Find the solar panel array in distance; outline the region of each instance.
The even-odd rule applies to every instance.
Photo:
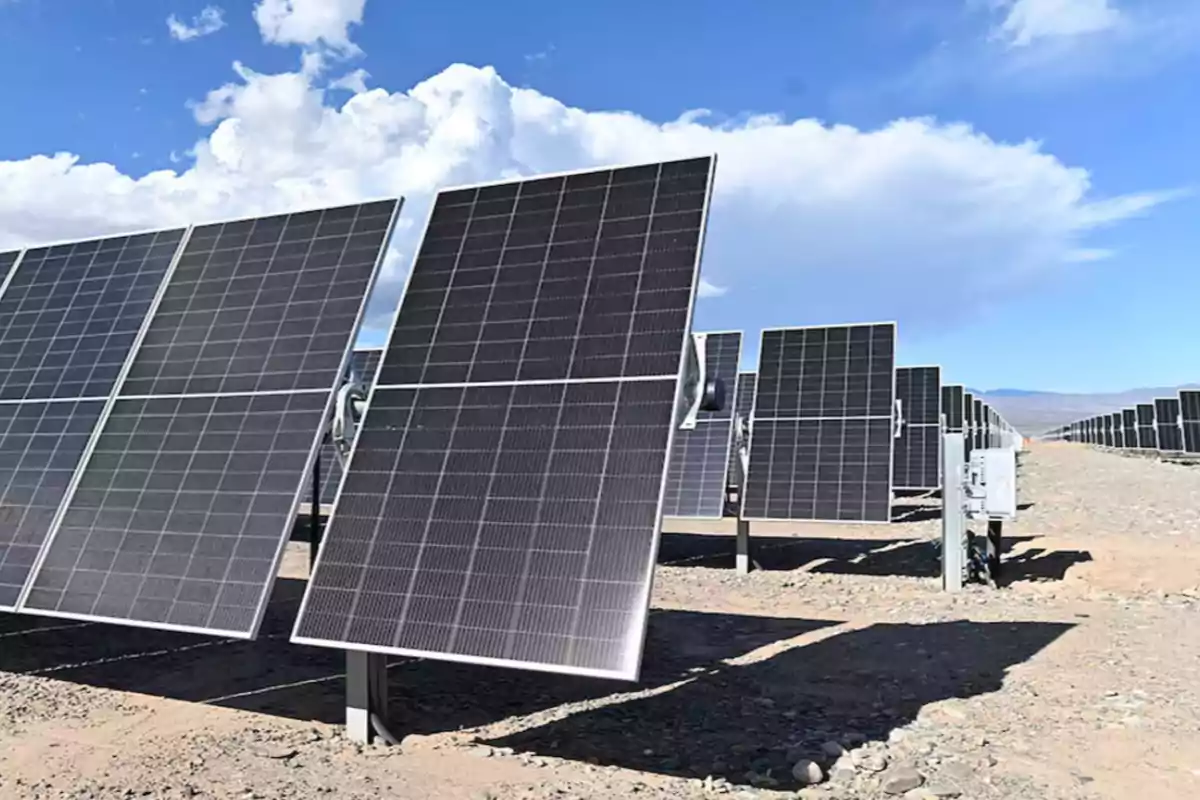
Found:
[[[706,375],[724,382],[728,400],[720,411],[699,411],[695,429],[676,431],[673,444],[662,513],[667,516],[714,519],[724,515],[727,472],[734,417],[733,399],[737,393],[738,366],[741,352],[742,332],[707,333],[706,340]]]
[[[964,387],[960,385],[948,385],[942,387],[942,407],[947,431],[962,431],[964,423]]]
[[[893,423],[895,323],[765,330],[762,339],[743,514],[748,519],[770,519],[887,522],[890,517]]]
[[[88,441],[184,235],[184,228],[77,241],[27,249],[11,273],[0,299],[0,426],[0,593],[0,608],[13,609],[18,601]],[[0,263],[14,263],[10,253]]]
[[[1158,440],[1155,422],[1155,407],[1153,403],[1138,403],[1135,408],[1138,438],[1139,447],[1146,449],[1158,449]]]
[[[281,551],[294,525],[297,504],[328,417],[333,388],[338,384],[399,203],[389,200],[344,207],[198,226],[190,234],[100,435],[22,604],[24,611],[240,637],[255,636]]]
[[[667,459],[714,160],[702,158],[441,191],[437,196],[292,639],[298,642],[561,672],[628,678],[638,675]]]
[[[1179,394],[1180,414],[1182,422],[1184,451],[1190,453],[1200,453],[1200,391],[1194,390],[1180,390]]]
[[[940,367],[936,366],[896,367],[896,399],[901,403],[900,407],[904,423],[894,444],[892,488],[916,490],[934,489],[940,486],[941,400]]]
[[[1125,408],[1120,412],[1122,421],[1123,436],[1126,448],[1133,449],[1139,447],[1136,419],[1136,412],[1134,408]]]
[[[1158,398],[1154,400],[1157,435],[1160,449],[1166,452],[1178,452],[1183,450],[1183,443],[1179,423],[1180,407],[1178,398]]]

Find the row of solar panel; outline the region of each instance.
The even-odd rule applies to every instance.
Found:
[[[343,472],[328,471],[329,523],[293,634],[296,642],[612,677],[637,676],[658,534],[673,455],[689,449],[675,422],[716,159],[708,157],[501,182],[438,192]],[[254,637],[318,450],[400,202],[392,201],[42,247],[0,257],[0,512],[0,605],[19,612],[242,637]],[[744,511],[757,518],[887,520],[897,422],[893,324],[765,331],[754,387]],[[696,452],[728,465],[729,443],[708,428],[733,424],[733,413],[705,412],[697,420]],[[980,447],[1003,430],[997,414],[964,393],[961,426]],[[925,427],[938,391],[910,382],[899,416]],[[714,340],[705,355],[714,370],[736,370],[739,349]]]
[[[1047,437],[1113,448],[1160,451],[1166,453],[1200,453],[1200,390],[1180,390],[1175,398],[1157,398],[1149,403],[1140,403],[1133,407],[1080,420],[1048,432]]]

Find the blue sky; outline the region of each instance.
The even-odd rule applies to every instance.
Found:
[[[0,0],[0,67],[6,75],[6,125],[0,126],[0,241],[18,244],[179,219],[207,219],[363,194],[405,194],[414,228],[398,243],[392,275],[373,302],[375,330],[396,298],[427,199],[439,185],[699,149],[719,151],[718,186],[703,272],[710,289],[697,307],[696,328],[757,330],[763,326],[899,319],[902,363],[943,363],[946,378],[976,386],[1098,391],[1196,381],[1200,371],[1186,343],[1200,338],[1200,271],[1193,268],[1200,186],[1200,12],[1181,0],[851,0],[801,3],[765,0],[741,7],[705,0],[587,4],[526,0],[497,4],[451,0],[426,4],[354,0],[221,2],[203,19],[204,2]],[[696,108],[712,112],[680,128],[669,124]],[[172,37],[166,20],[171,14],[194,36]],[[74,166],[35,158],[74,153]],[[446,70],[454,62],[496,70]]]

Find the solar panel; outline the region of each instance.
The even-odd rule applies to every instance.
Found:
[[[438,193],[292,636],[295,642],[549,671],[628,678],[638,675],[679,381],[715,159],[707,158],[532,178]]]
[[[1155,407],[1153,403],[1138,403],[1135,408],[1138,443],[1141,449],[1158,449],[1158,443],[1155,422]]]
[[[972,417],[973,423],[971,436],[973,449],[985,448],[984,437],[984,433],[986,429],[986,418],[985,403],[979,398],[973,398],[973,404]]]
[[[1136,413],[1134,408],[1125,408],[1120,412],[1121,416],[1124,445],[1126,448],[1133,449],[1139,446],[1136,421]]]
[[[942,407],[947,431],[962,431],[964,424],[964,387],[960,385],[948,385],[942,387]]]
[[[694,430],[677,430],[673,443],[662,513],[667,516],[694,518],[721,518],[724,514],[727,471],[733,431],[734,411],[732,403],[726,403],[722,410],[713,412],[699,411]],[[723,380],[731,398],[735,395],[741,349],[742,332],[707,333],[705,340],[706,375]]]
[[[735,419],[740,418],[744,427],[745,432],[748,436],[750,418],[752,413],[757,377],[757,373],[752,371],[744,371],[739,373],[735,396],[734,411]],[[738,463],[739,456],[738,443],[735,435],[730,442],[729,454],[727,470],[727,483],[731,486],[740,488],[741,478],[741,469]]]
[[[330,209],[197,226],[189,236],[99,431],[21,601],[20,611],[239,637],[254,637],[329,413],[333,388],[339,383],[399,202],[390,200]]]
[[[746,518],[760,519],[889,522],[890,513],[894,410],[894,377],[895,323],[764,330],[762,338],[743,513]]]
[[[1200,391],[1192,390],[1181,390],[1179,393],[1180,413],[1183,431],[1183,437],[1184,451],[1190,453],[1200,453]]]
[[[1100,429],[1100,443],[1107,447],[1113,447],[1113,427],[1111,415],[1103,415],[1098,418]]]
[[[895,489],[916,490],[936,489],[941,486],[940,478],[941,402],[940,367],[936,366],[896,367],[896,395],[903,423],[894,443],[893,474],[892,482]]]
[[[1108,415],[1112,425],[1113,433],[1113,446],[1116,448],[1123,448],[1125,444],[1123,425],[1123,415],[1119,411]]]
[[[320,476],[321,484],[319,501],[322,506],[330,506],[333,502],[343,474],[340,460],[333,442],[329,436],[325,434],[320,454]],[[347,380],[356,379],[364,391],[368,391],[373,384],[382,353],[382,348],[357,348],[352,352],[351,365],[347,373]]]
[[[184,228],[39,246],[25,251],[19,261],[8,253],[0,261],[10,267],[0,298],[0,524],[0,609],[14,609],[93,429],[182,240]]]
[[[1179,420],[1180,412],[1180,406],[1178,398],[1158,398],[1154,400],[1157,437],[1160,449],[1166,452],[1178,452],[1183,450],[1183,443]]]

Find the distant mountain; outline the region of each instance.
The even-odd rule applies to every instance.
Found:
[[[1054,394],[1056,393],[1045,392],[1034,390],[1028,390],[1009,388],[999,388],[1001,389],[987,390],[966,389],[971,393],[978,396],[1003,397],[1019,397],[1041,395]]]
[[[1183,386],[1135,388],[1120,392],[1082,394],[1047,392],[1013,389],[999,389],[972,393],[982,398],[1023,434],[1032,436],[1083,418],[1116,411],[1161,397],[1174,397],[1181,388],[1198,388],[1200,384],[1188,384]]]

